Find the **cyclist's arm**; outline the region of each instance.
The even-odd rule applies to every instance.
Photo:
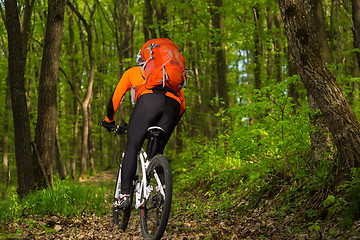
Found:
[[[130,82],[131,75],[129,69],[123,75],[118,83],[109,100],[107,107],[107,113],[105,119],[105,121],[109,122],[113,122],[115,119],[115,115],[117,111],[120,104],[121,100],[126,92],[131,88],[131,80]]]

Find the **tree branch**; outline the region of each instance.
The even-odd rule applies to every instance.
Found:
[[[65,79],[68,83],[70,86],[74,96],[75,96],[79,103],[82,104],[82,101],[79,95],[76,91],[75,87],[73,85],[70,81],[68,77],[67,76],[66,72],[60,67],[59,69],[63,74],[65,78]]]

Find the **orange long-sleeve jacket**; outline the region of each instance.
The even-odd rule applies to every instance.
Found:
[[[107,108],[107,114],[105,118],[106,122],[111,122],[115,120],[115,115],[117,111],[121,101],[125,93],[132,88],[136,89],[135,102],[141,95],[146,94],[153,93],[152,89],[147,89],[144,84],[145,82],[144,78],[141,73],[141,66],[137,66],[129,69],[124,73],[117,85],[109,101]],[[182,88],[177,96],[170,92],[166,92],[165,95],[172,98],[176,100],[180,103],[180,116],[185,110],[185,100]]]

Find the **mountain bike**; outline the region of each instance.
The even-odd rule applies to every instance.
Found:
[[[131,215],[131,211],[135,209],[139,210],[140,216],[140,225],[143,238],[152,240],[159,239],[163,236],[169,218],[172,198],[172,178],[170,166],[166,157],[161,154],[157,154],[157,147],[161,136],[164,132],[161,127],[153,126],[148,129],[148,139],[146,151],[142,148],[138,156],[138,162],[136,175],[132,182],[132,188],[130,194],[131,207],[120,209],[113,204],[112,206],[113,218],[113,223],[119,226],[119,229],[125,232]],[[122,156],[119,161],[119,169],[114,194],[114,202],[118,199],[121,191],[121,176]],[[119,126],[118,124],[112,131],[117,135],[124,134],[127,128],[126,124]]]

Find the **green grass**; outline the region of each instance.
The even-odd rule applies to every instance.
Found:
[[[34,192],[25,197],[20,203],[19,201],[16,192],[9,193],[9,198],[0,202],[0,221],[6,221],[12,219],[16,219],[23,215],[39,215],[39,216],[60,214],[68,217],[79,216],[84,213],[94,213],[98,215],[105,215],[109,210],[108,198],[109,200],[109,189],[105,186],[89,186],[78,183],[66,181],[56,181],[53,189],[46,189]]]

